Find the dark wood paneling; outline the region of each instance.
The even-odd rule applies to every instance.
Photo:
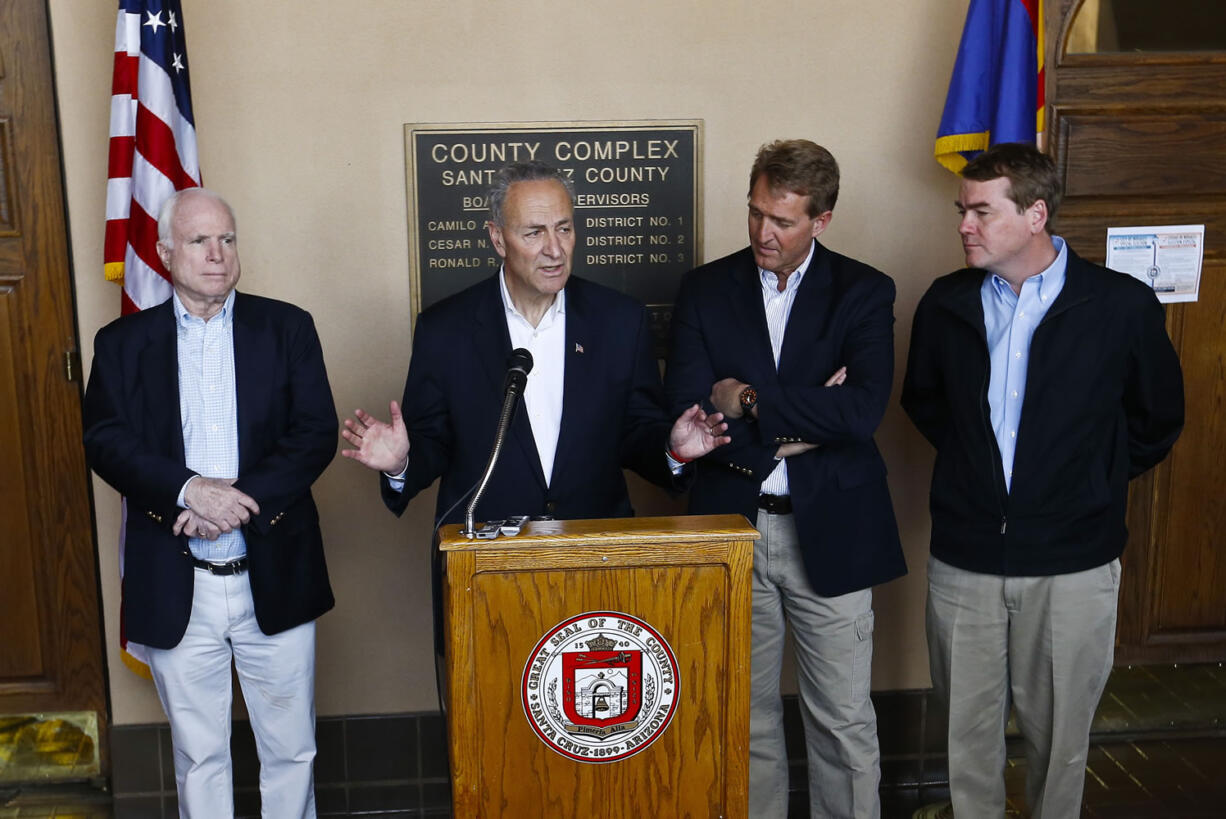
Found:
[[[1072,200],[1064,203],[1056,219],[1056,229],[1082,257],[1101,263],[1105,261],[1107,227],[1127,225],[1205,224],[1204,260],[1208,264],[1226,260],[1226,202],[1219,198],[1167,198],[1151,200],[1105,197],[1101,200]]]
[[[1226,553],[1220,548],[1226,527],[1226,504],[1222,480],[1226,478],[1226,377],[1224,370],[1222,331],[1226,324],[1226,265],[1206,265],[1202,274],[1199,302],[1167,308],[1181,312],[1178,343],[1185,374],[1186,424],[1182,440],[1194,444],[1177,447],[1167,463],[1170,486],[1161,508],[1159,535],[1162,559],[1158,562],[1152,628],[1155,636],[1168,632],[1213,632],[1219,640],[1226,638]]]
[[[1207,190],[1226,190],[1226,113],[1168,110],[1157,114],[1057,110],[1060,129],[1062,172],[1065,183],[1065,195],[1070,198],[1086,196],[1139,197],[1194,195]]]
[[[71,284],[46,3],[23,0],[0,0],[0,162],[4,167],[0,187],[0,307],[0,401],[2,428],[0,441],[0,600],[0,713],[93,712],[105,767],[107,710],[97,570],[87,473],[81,443],[80,381],[70,382],[65,375],[65,353],[76,349]]]
[[[30,535],[26,470],[20,467],[21,431],[17,425],[4,423],[0,425],[0,451],[5,465],[0,470],[0,518],[3,522],[4,548],[0,548],[0,623],[5,623],[4,650],[0,652],[0,690],[22,685],[21,681],[41,677],[44,671],[42,659],[42,618],[36,591],[38,587],[34,558],[29,549],[32,542]],[[0,332],[0,418],[19,418],[19,389],[10,337]],[[8,326],[15,320],[13,309],[16,293],[0,293],[0,327]]]
[[[1226,95],[1226,60],[1219,55],[1191,56],[1095,55],[1079,55],[1066,58],[1058,65],[1053,80],[1055,100],[1062,101],[1076,100],[1081,104],[1133,106],[1146,103],[1221,106]]]
[[[14,167],[12,148],[11,120],[5,117],[0,119],[0,236],[16,235],[18,230],[17,211],[13,187]]]
[[[1056,221],[1057,229],[1083,257],[1103,262],[1107,229],[1111,226],[1204,224],[1206,245],[1199,301],[1167,306],[1167,326],[1183,367],[1187,422],[1183,433],[1167,460],[1132,483],[1128,507],[1129,542],[1123,558],[1116,663],[1226,660],[1226,503],[1222,499],[1226,478],[1226,53],[1062,55],[1064,39],[1081,0],[1059,0],[1049,6],[1047,41],[1049,147],[1065,180],[1065,201]]]

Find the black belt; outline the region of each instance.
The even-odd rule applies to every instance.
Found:
[[[758,496],[758,508],[763,510],[770,514],[776,514],[780,515],[792,513],[792,503],[789,495],[775,495],[763,493]]]
[[[189,553],[185,553],[194,567],[207,570],[212,574],[220,576],[225,576],[238,574],[246,570],[248,565],[248,558],[244,557],[234,561],[219,563],[202,560],[197,558]]]

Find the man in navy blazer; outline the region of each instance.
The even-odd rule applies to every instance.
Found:
[[[785,622],[791,624],[795,643],[808,756],[811,814],[816,817],[878,817],[879,758],[875,716],[869,696],[873,623],[871,587],[906,573],[886,478],[886,467],[872,438],[887,405],[893,374],[893,282],[886,275],[824,247],[816,239],[829,225],[838,190],[838,166],[827,150],[805,139],[763,145],[751,171],[748,220],[750,247],[687,273],[675,306],[666,387],[673,408],[696,402],[726,418],[731,442],[698,461],[689,507],[694,514],[741,512],[762,531],[754,556],[750,762],[750,816],[786,817],[788,780],[779,690]]]
[[[355,447],[341,453],[381,472],[382,495],[389,508],[400,515],[412,497],[441,477],[436,512],[445,523],[463,519],[463,501],[481,476],[492,447],[502,402],[508,357],[513,348],[527,348],[535,362],[498,465],[476,512],[477,520],[495,520],[514,515],[546,515],[561,519],[617,517],[633,514],[622,469],[630,468],[659,485],[672,486],[684,464],[726,441],[720,417],[691,406],[673,423],[666,412],[645,309],[628,296],[570,275],[575,239],[572,190],[564,175],[541,162],[509,164],[496,175],[490,193],[489,237],[504,264],[500,273],[433,306],[419,316],[402,406],[390,402],[391,423],[382,422],[360,409],[345,423],[344,438]]]
[[[84,406],[84,443],[92,469],[127,498],[123,615],[128,640],[147,646],[150,669],[171,725],[180,807],[195,816],[233,815],[229,744],[232,659],[243,688],[261,762],[261,799],[280,816],[314,816],[314,619],[333,606],[316,509],[309,488],[334,456],[337,420],[317,335],[310,314],[287,303],[234,292],[240,271],[234,213],[220,196],[191,188],[167,199],[159,219],[158,251],[173,280],[173,297],[162,305],[118,319],[99,331]]]

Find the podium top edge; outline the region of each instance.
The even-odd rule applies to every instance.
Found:
[[[528,521],[518,535],[486,539],[467,538],[461,533],[462,525],[451,524],[440,527],[437,544],[442,551],[455,551],[549,546],[578,541],[597,541],[602,544],[621,545],[627,544],[758,540],[761,534],[741,514],[722,515],[649,517],[570,520]]]

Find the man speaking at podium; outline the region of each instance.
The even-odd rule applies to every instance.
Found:
[[[504,263],[499,273],[425,310],[418,319],[403,403],[390,402],[390,422],[382,422],[358,408],[341,435],[354,447],[341,453],[381,473],[382,499],[399,516],[412,498],[441,476],[437,505],[439,522],[456,522],[464,516],[463,502],[481,476],[495,440],[509,355],[514,347],[528,350],[535,362],[524,393],[524,411],[515,414],[497,467],[476,510],[477,520],[497,520],[516,515],[549,516],[562,519],[621,517],[633,515],[622,468],[629,468],[658,485],[670,487],[685,464],[727,441],[721,416],[691,406],[672,425],[664,407],[657,364],[651,353],[649,325],[644,307],[628,296],[571,275],[575,237],[573,191],[561,172],[540,162],[511,163],[496,174],[489,195],[489,239]]]

